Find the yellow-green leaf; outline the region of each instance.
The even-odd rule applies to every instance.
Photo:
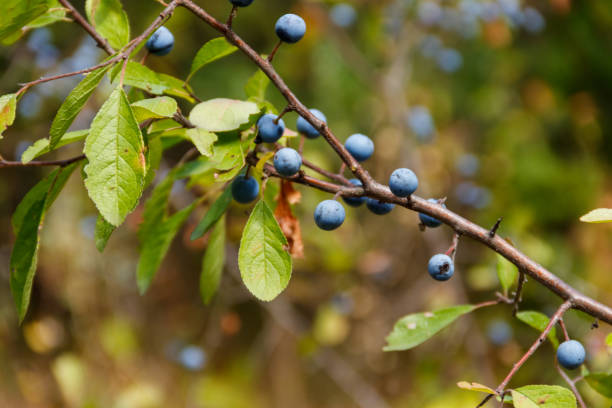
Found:
[[[529,385],[511,391],[515,408],[576,408],[577,404],[576,398],[570,390],[560,386],[538,385]]]
[[[138,122],[142,122],[148,119],[155,118],[155,119],[168,118],[172,118],[178,109],[178,105],[175,99],[166,96],[156,97],[157,98],[144,99],[133,103],[132,107]]]
[[[206,65],[212,62],[222,58],[235,52],[238,48],[228,43],[224,36],[209,41],[201,47],[193,61],[189,75],[186,81],[188,82],[195,73]]]
[[[519,320],[523,322],[540,332],[543,332],[547,326],[550,320],[547,316],[540,312],[534,311],[520,311],[516,316]],[[548,334],[548,338],[556,349],[559,345],[555,327],[553,327]]]
[[[612,222],[612,209],[604,208],[601,208],[593,210],[579,219],[583,222],[592,223],[601,223]]]
[[[510,289],[516,280],[519,273],[517,267],[502,256],[497,253],[497,272],[498,276],[504,295],[508,295]]]
[[[51,151],[48,138],[44,138],[36,141],[24,151],[21,157],[22,163],[28,163],[34,159]],[[84,140],[89,133],[89,129],[87,129],[65,133],[55,147],[57,148],[76,142]]]
[[[495,390],[491,389],[491,388],[484,385],[478,383],[462,381],[457,383],[457,387],[467,390],[479,392],[483,392],[489,394],[494,395],[496,394]]]
[[[146,169],[143,138],[135,118],[123,89],[118,88],[113,91],[92,122],[89,134],[86,139],[84,152],[89,161],[85,169],[86,176],[85,185],[91,198],[104,218],[114,226],[119,226],[136,206],[143,191]]]
[[[602,373],[590,373],[584,377],[588,384],[595,390],[602,395],[606,396],[608,398],[612,398],[612,374]]]
[[[47,0],[2,0],[0,3],[0,41],[20,31],[22,27],[45,13],[48,9],[49,5]]]
[[[203,102],[197,105],[192,109],[189,119],[197,127],[210,132],[226,132],[239,129],[250,122],[253,115],[258,114],[260,110],[256,103],[251,102],[222,98],[218,98]]]
[[[292,265],[292,260],[287,250],[287,241],[271,210],[264,201],[260,200],[254,208],[244,229],[240,245],[238,260],[242,279],[249,291],[257,298],[264,301],[270,301],[277,297],[287,286],[291,277]]]
[[[90,22],[102,36],[106,38],[111,46],[116,49],[120,49],[127,44],[130,38],[130,28],[128,18],[119,0],[87,0],[85,6],[87,16]]]
[[[192,129],[188,129],[186,133],[189,138],[197,149],[201,155],[209,157],[213,156],[213,145],[218,139],[217,135],[211,132],[197,128]]]
[[[2,138],[2,134],[7,128],[13,124],[15,118],[16,110],[16,94],[8,94],[0,97],[0,139]]]
[[[419,313],[408,315],[397,321],[392,331],[386,338],[387,344],[383,349],[385,351],[393,351],[408,350],[421,344],[455,321],[457,318],[474,310],[474,305],[459,305],[431,312]]]

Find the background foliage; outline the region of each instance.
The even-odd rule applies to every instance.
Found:
[[[471,313],[427,343],[407,352],[383,353],[384,340],[398,318],[409,313],[488,299],[498,285],[495,255],[464,239],[459,246],[456,278],[440,286],[424,272],[428,257],[450,245],[450,230],[419,232],[415,213],[399,210],[380,218],[362,209],[347,211],[347,222],[333,234],[318,230],[312,221],[312,209],[327,195],[302,188],[302,203],[295,207],[303,231],[305,258],[295,260],[292,281],[282,296],[271,304],[258,302],[239,281],[237,247],[247,216],[246,206],[231,205],[227,218],[226,266],[219,293],[208,306],[203,305],[198,288],[203,254],[211,234],[192,242],[189,238],[207,206],[194,210],[145,296],[140,297],[135,273],[138,268],[138,228],[144,209],[142,204],[112,236],[103,255],[98,253],[93,237],[97,211],[75,176],[46,217],[29,315],[21,328],[9,288],[8,262],[14,241],[10,217],[20,200],[49,170],[4,168],[0,174],[0,377],[0,405],[10,407],[236,407],[251,406],[356,407],[355,398],[368,406],[473,406],[480,396],[455,387],[460,379],[495,385],[535,337],[535,331],[510,318],[510,310],[502,306]],[[260,0],[239,12],[235,30],[261,52],[269,52],[276,41],[272,25],[278,16],[290,11],[303,15],[310,29],[300,45],[282,48],[274,64],[302,101],[323,111],[338,137],[361,131],[375,139],[377,151],[366,167],[378,179],[384,180],[400,164],[415,169],[421,178],[420,195],[448,196],[447,206],[487,226],[503,215],[502,233],[534,259],[595,298],[609,301],[612,290],[612,230],[610,225],[579,224],[578,218],[594,207],[611,207],[612,107],[612,5],[607,2],[542,1],[519,5],[525,18],[527,7],[535,7],[545,17],[544,27],[511,14],[470,25],[448,11],[467,13],[470,2],[443,2],[448,12],[438,21],[422,3],[407,1],[355,1],[356,21],[346,27],[333,2]],[[60,23],[30,32],[17,44],[0,48],[0,94],[15,92],[17,83],[93,65],[105,56],[76,24]],[[31,142],[46,137],[58,107],[79,78],[51,82],[31,89],[19,102],[16,124],[4,133],[0,153],[17,161]],[[181,9],[167,25],[178,39],[172,53],[166,58],[149,57],[147,65],[157,71],[186,79],[198,48],[217,34]],[[238,52],[203,68],[190,80],[196,95],[205,100],[220,97],[245,99],[244,86],[256,69]],[[573,311],[567,318],[572,337],[583,339],[589,353],[589,366],[600,371],[610,371],[610,349],[604,342],[608,327],[590,331],[592,321]],[[553,366],[553,350],[548,344],[516,376],[514,384],[563,384]],[[161,10],[158,2],[124,1],[133,33],[140,33]],[[109,96],[112,87],[105,80],[72,127],[83,130]],[[523,309],[554,310],[557,300],[538,286],[527,284]],[[307,143],[307,158],[331,170],[340,165],[321,139]],[[194,201],[196,193],[179,180],[172,188],[171,211],[183,209]],[[186,148],[178,145],[163,158],[161,175],[182,156]],[[230,9],[226,1],[205,2],[210,13],[223,19]],[[605,400],[585,385],[580,386],[591,406],[606,406]],[[50,156],[67,157],[79,154],[79,147],[71,147]],[[280,110],[285,103],[273,89],[267,95]],[[291,113],[284,120],[294,129],[296,115]],[[512,2],[500,1],[500,9],[512,11]]]

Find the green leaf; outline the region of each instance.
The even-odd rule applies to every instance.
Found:
[[[158,137],[148,140],[147,159],[147,171],[145,179],[145,188],[149,186],[154,180],[157,171],[161,163],[163,152],[162,140]]]
[[[46,12],[49,6],[47,0],[2,0],[0,3],[0,27],[0,41],[21,30],[21,28]]]
[[[194,208],[196,203],[194,203],[189,206],[177,212],[169,218],[157,219],[157,223],[150,232],[143,240],[137,273],[138,288],[141,294],[145,293],[150,285],[166,254],[175,236]]]
[[[397,321],[392,331],[386,339],[387,345],[382,349],[385,351],[393,351],[408,350],[421,344],[463,315],[473,311],[475,307],[472,305],[461,305],[430,312],[420,313],[408,315]]]
[[[192,63],[191,70],[186,82],[188,82],[195,73],[206,65],[233,53],[238,50],[238,48],[228,43],[224,37],[220,37],[211,40],[202,46],[196,55]]]
[[[592,223],[601,223],[612,222],[612,209],[602,208],[593,210],[579,219],[583,222]]]
[[[264,72],[259,69],[247,82],[245,86],[245,92],[248,98],[252,98],[258,101],[262,101],[265,100],[265,94],[268,87],[270,83],[270,80]]]
[[[49,9],[43,14],[28,23],[19,30],[2,40],[2,43],[9,45],[19,40],[24,34],[33,29],[50,25],[60,21],[71,21],[66,18],[67,9],[66,9],[61,6],[57,0],[48,0],[49,4],[48,5]]]
[[[178,105],[175,99],[165,96],[141,100],[132,104],[132,107],[138,122],[142,122],[148,119],[154,118],[158,119],[163,118],[172,118],[178,109]]]
[[[594,390],[608,398],[612,398],[612,374],[602,373],[590,373],[584,377],[587,382]]]
[[[51,151],[55,148],[77,116],[110,67],[106,66],[92,72],[87,75],[69,94],[59,109],[52,123],[49,135],[50,142],[49,145]]]
[[[508,296],[509,290],[517,279],[519,273],[517,267],[502,256],[497,253],[497,272],[499,280],[503,290],[504,295]]]
[[[158,73],[139,63],[134,61],[129,61],[126,67],[124,82],[125,85],[138,88],[155,95],[160,95],[165,94],[183,98],[193,103],[194,99],[190,95],[188,91],[184,88],[185,84],[183,81],[166,74]],[[111,78],[113,82],[117,82],[122,68],[122,64],[118,64],[111,72]]]
[[[213,156],[213,145],[218,139],[217,135],[211,132],[198,128],[188,129],[186,133],[201,155],[209,157]]]
[[[116,49],[120,49],[127,44],[130,38],[130,28],[128,18],[119,0],[87,0],[85,6],[87,15],[90,22],[102,36],[106,38],[111,46]]]
[[[577,404],[576,398],[570,390],[560,386],[538,385],[530,385],[511,391],[515,408],[576,408]]]
[[[457,387],[467,390],[479,392],[483,392],[489,394],[494,395],[497,393],[493,389],[484,385],[478,383],[462,381],[457,383]]]
[[[223,216],[232,200],[231,188],[227,188],[212,205],[206,213],[204,217],[191,234],[191,240],[195,240],[200,238]]]
[[[115,227],[107,221],[100,215],[98,215],[95,228],[95,241],[96,247],[99,252],[103,252],[106,246],[111,235],[115,229]]]
[[[291,276],[292,266],[292,260],[287,250],[287,241],[271,210],[264,201],[260,200],[254,208],[244,229],[241,240],[238,258],[239,267],[243,281],[250,292],[260,300],[269,301],[278,296],[287,286]]]
[[[15,118],[16,110],[16,94],[8,94],[0,97],[0,140],[2,137],[3,133],[7,128],[13,124]]]
[[[608,346],[611,347],[612,347],[612,333],[611,333],[609,334],[608,334],[605,341]]]
[[[222,98],[218,98],[203,102],[195,106],[191,112],[189,118],[192,123],[199,128],[212,132],[225,132],[239,129],[244,125],[249,123],[251,116],[256,114],[260,111],[256,103]]]
[[[226,235],[225,218],[223,215],[217,222],[211,234],[205,254],[203,259],[202,270],[200,278],[200,292],[202,299],[205,304],[209,304],[212,298],[217,291],[220,284],[222,274],[225,261],[225,239]]]
[[[85,184],[91,198],[104,218],[114,226],[119,226],[136,206],[142,194],[146,169],[145,150],[142,135],[123,89],[116,88],[102,107],[92,122],[90,132],[86,139],[84,151],[89,161],[85,169],[87,176]]]
[[[17,208],[12,220],[16,237],[15,243],[10,260],[10,287],[17,309],[20,323],[24,319],[30,302],[31,292],[36,269],[39,243],[39,233],[45,212],[53,202],[78,164],[76,163],[69,166],[55,170],[46,178],[37,184],[24,198]]]
[[[29,210],[34,202],[38,201],[47,196],[46,203],[47,203],[46,210],[50,207],[57,197],[65,185],[74,170],[78,167],[79,163],[74,163],[63,168],[56,169],[45,178],[36,184],[24,197],[12,215],[11,222],[16,235],[17,235],[23,224]]]
[[[52,149],[49,148],[49,138],[44,138],[38,140],[26,149],[22,155],[21,158],[22,163],[28,163],[38,157],[50,152]],[[84,140],[89,133],[89,128],[84,130],[82,130],[65,133],[55,147],[57,148],[76,142]]]
[[[543,332],[547,326],[550,320],[550,318],[540,312],[534,311],[520,311],[516,316],[519,320],[525,323],[540,332]],[[548,338],[556,349],[559,345],[558,339],[556,333],[556,329],[554,326],[549,333]]]

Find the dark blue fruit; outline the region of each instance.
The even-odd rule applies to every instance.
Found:
[[[160,56],[164,56],[168,54],[172,50],[174,43],[174,37],[172,33],[167,28],[162,26],[156,30],[146,43],[146,48],[153,54]]]
[[[349,205],[353,207],[358,207],[362,205],[366,200],[366,197],[343,197],[343,200]],[[358,179],[354,178],[349,180],[352,184],[356,186],[361,187],[363,186],[362,182]]]
[[[375,214],[380,215],[384,215],[392,211],[395,206],[394,204],[390,203],[383,202],[376,199],[371,198],[367,197],[366,204],[369,210]]]
[[[254,177],[250,176],[247,177],[243,176],[237,176],[233,182],[231,188],[233,199],[240,203],[245,204],[250,203],[256,199],[259,193],[259,185],[257,181]]]

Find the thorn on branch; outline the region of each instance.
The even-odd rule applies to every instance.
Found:
[[[591,328],[591,330],[598,329],[599,327],[599,319],[594,319],[596,320],[592,323]]]
[[[500,217],[496,222],[489,232],[489,238],[494,238],[500,226],[502,221],[503,221],[503,217]]]
[[[522,298],[522,292],[524,284],[526,281],[526,276],[524,272],[523,271],[519,271],[519,279],[517,288],[513,302],[513,315],[515,318],[517,314],[519,309],[519,303],[521,302]]]

